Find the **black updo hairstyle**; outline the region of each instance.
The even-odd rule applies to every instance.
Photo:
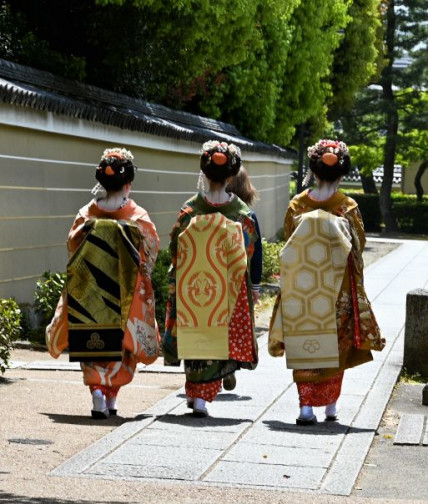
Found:
[[[102,186],[108,191],[117,192],[125,185],[133,181],[135,176],[136,168],[133,163],[133,156],[131,152],[124,149],[116,148],[106,149],[104,152],[99,165],[97,168],[95,177]]]
[[[214,182],[223,182],[228,178],[237,175],[241,166],[241,153],[239,148],[233,144],[228,144],[224,142],[212,141],[208,141],[202,145],[200,163],[200,167],[202,171],[208,179]],[[215,158],[225,159],[225,163],[219,164],[219,161]],[[224,155],[222,156],[216,156],[217,153]]]
[[[320,180],[324,181],[333,182],[337,180],[341,177],[349,173],[351,166],[351,161],[347,147],[344,142],[331,140],[321,140],[313,146],[308,148],[309,164],[309,168]],[[322,158],[325,153],[335,154],[337,158],[337,162],[332,165],[326,164]]]

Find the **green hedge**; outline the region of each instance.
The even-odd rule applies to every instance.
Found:
[[[155,298],[156,319],[159,325],[159,329],[162,333],[164,329],[165,317],[165,310],[168,297],[169,287],[169,278],[168,273],[171,263],[171,255],[169,249],[163,249],[158,251],[158,254],[155,267],[152,273],[152,282]]]
[[[270,283],[276,281],[279,274],[279,253],[281,249],[284,245],[284,241],[276,242],[268,242],[264,237],[262,240],[263,257],[262,278],[262,282]]]
[[[381,228],[382,219],[379,204],[379,196],[376,194],[367,194],[356,192],[346,192],[347,196],[351,197],[357,202],[362,215],[365,231],[370,232],[379,232]]]
[[[428,197],[424,197],[423,202],[418,202],[415,195],[393,195],[392,199],[393,203],[392,206],[394,215],[396,217],[399,229],[404,233],[426,235],[428,235]]]
[[[425,196],[422,202],[418,202],[415,195],[407,195],[399,193],[392,193],[392,209],[397,221],[400,232],[411,234],[428,234],[428,196]],[[356,192],[351,192],[345,191],[347,195],[356,200],[359,206],[364,222],[365,230],[369,232],[379,232],[382,228],[382,219],[379,204],[379,196],[376,194],[367,194]]]

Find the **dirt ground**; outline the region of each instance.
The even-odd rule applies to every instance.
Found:
[[[119,396],[119,416],[102,421],[92,420],[90,416],[91,398],[87,388],[83,385],[81,371],[34,371],[19,368],[7,370],[0,380],[0,502],[52,504],[80,503],[159,502],[220,502],[232,499],[236,502],[287,502],[306,503],[341,502],[341,498],[287,494],[287,497],[270,493],[268,501],[265,492],[244,490],[173,486],[168,484],[97,480],[86,478],[61,478],[49,476],[49,472],[123,423],[131,421],[140,413],[182,386],[184,382],[184,375],[140,372],[136,374],[132,383],[122,389]],[[11,360],[28,362],[52,359],[46,351],[36,351],[29,349],[15,349]],[[365,257],[366,265],[391,251],[391,243],[369,243]],[[263,332],[269,327],[270,309],[258,310],[256,321],[258,332]],[[69,360],[66,355],[59,358],[65,361]]]

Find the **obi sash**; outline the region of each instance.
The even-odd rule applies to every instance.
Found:
[[[68,263],[66,289],[68,305],[68,321],[69,357],[70,361],[88,361],[99,360],[122,361],[122,341],[134,293],[139,265],[139,249],[140,234],[138,228],[130,222],[123,222],[110,219],[97,219],[88,222],[85,226],[88,230],[84,239]]]
[[[241,224],[230,220],[220,213],[194,216],[189,225],[178,237],[176,282],[177,330],[177,340],[178,358],[183,359],[208,359],[229,360],[229,322],[232,316],[247,267],[247,258]]]
[[[280,278],[281,300],[271,325],[270,338],[284,343],[288,369],[297,369],[334,368],[339,366],[339,355],[336,316],[336,303],[342,284],[349,254],[352,246],[347,220],[319,209],[299,215],[299,223],[280,253]]]

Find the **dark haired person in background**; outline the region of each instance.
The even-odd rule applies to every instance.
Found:
[[[93,190],[95,197],[91,202],[79,210],[69,234],[67,245],[70,257],[67,269],[67,283],[56,310],[53,320],[46,330],[46,340],[50,354],[56,359],[68,346],[70,360],[80,361],[85,385],[89,386],[93,401],[92,418],[104,419],[117,414],[116,398],[120,387],[132,381],[137,362],[151,363],[158,357],[160,342],[160,337],[155,318],[154,297],[150,275],[155,264],[159,243],[155,227],[146,211],[129,198],[130,188],[136,171],[131,151],[119,148],[112,148],[104,151],[95,174],[98,183]]]
[[[280,254],[280,291],[271,321],[269,341],[269,351],[272,356],[286,355],[287,367],[292,368],[300,400],[300,414],[295,423],[301,425],[310,425],[317,422],[313,407],[325,406],[325,420],[337,420],[336,403],[340,394],[345,369],[373,360],[371,350],[382,350],[384,342],[364,289],[362,252],[366,243],[362,219],[356,201],[337,191],[342,176],[348,173],[350,168],[350,158],[347,146],[341,141],[321,140],[308,149],[310,171],[306,178],[307,182],[314,175],[316,188],[308,189],[297,195],[291,201],[285,217],[284,230],[285,245]]]
[[[172,266],[170,278],[170,296],[167,304],[166,329],[163,341],[163,350],[166,361],[185,359],[187,405],[197,417],[209,415],[205,404],[214,400],[221,389],[223,380],[225,388],[229,390],[234,387],[234,372],[241,368],[254,369],[257,363],[257,348],[253,320],[253,305],[249,272],[249,264],[257,236],[248,206],[234,194],[226,192],[226,185],[238,174],[241,164],[241,152],[235,145],[217,141],[208,141],[202,147],[200,161],[199,193],[185,202],[171,233],[170,249],[172,256]]]
[[[263,254],[260,227],[255,212],[251,208],[255,202],[255,201],[259,199],[258,192],[251,182],[250,178],[244,166],[241,167],[238,173],[229,183],[226,188],[226,191],[236,194],[250,208],[251,216],[255,224],[255,228],[258,238],[254,244],[254,252],[251,259],[250,268],[250,275],[252,287],[253,302],[257,303],[259,299],[260,284],[262,275],[263,261]]]

